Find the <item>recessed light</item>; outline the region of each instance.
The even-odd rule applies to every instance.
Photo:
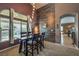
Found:
[[[33,8],[33,12],[35,9],[36,8]]]
[[[35,8],[35,5],[32,7]]]

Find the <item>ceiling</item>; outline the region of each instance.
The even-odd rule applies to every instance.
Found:
[[[49,3],[35,3],[35,8],[38,9],[46,5],[47,4]],[[32,4],[31,4],[32,6],[34,5]]]

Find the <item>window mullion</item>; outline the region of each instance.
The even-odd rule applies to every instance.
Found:
[[[1,17],[0,19],[0,43],[1,41]]]
[[[9,28],[10,26],[9,31],[9,39],[10,43],[14,44],[12,43],[14,43],[13,34],[13,11],[10,7],[10,23],[8,24],[10,24]]]

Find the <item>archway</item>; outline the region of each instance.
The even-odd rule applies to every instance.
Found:
[[[77,38],[78,40],[77,35],[77,27],[76,29],[77,25],[76,22],[77,20],[75,15],[70,15],[66,14],[68,15],[64,15],[60,17],[60,24],[61,38],[61,45],[67,46],[70,47],[77,47],[77,42],[78,44],[77,40],[78,42]]]

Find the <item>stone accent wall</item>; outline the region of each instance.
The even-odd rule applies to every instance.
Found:
[[[55,11],[54,4],[47,4],[47,5],[37,10],[37,16],[38,14],[37,19],[38,20],[40,21],[38,22],[45,22],[46,23],[47,31],[47,36],[46,40],[48,41],[55,42]],[[39,24],[40,26],[40,23]],[[52,32],[52,30],[53,30],[53,31]]]

